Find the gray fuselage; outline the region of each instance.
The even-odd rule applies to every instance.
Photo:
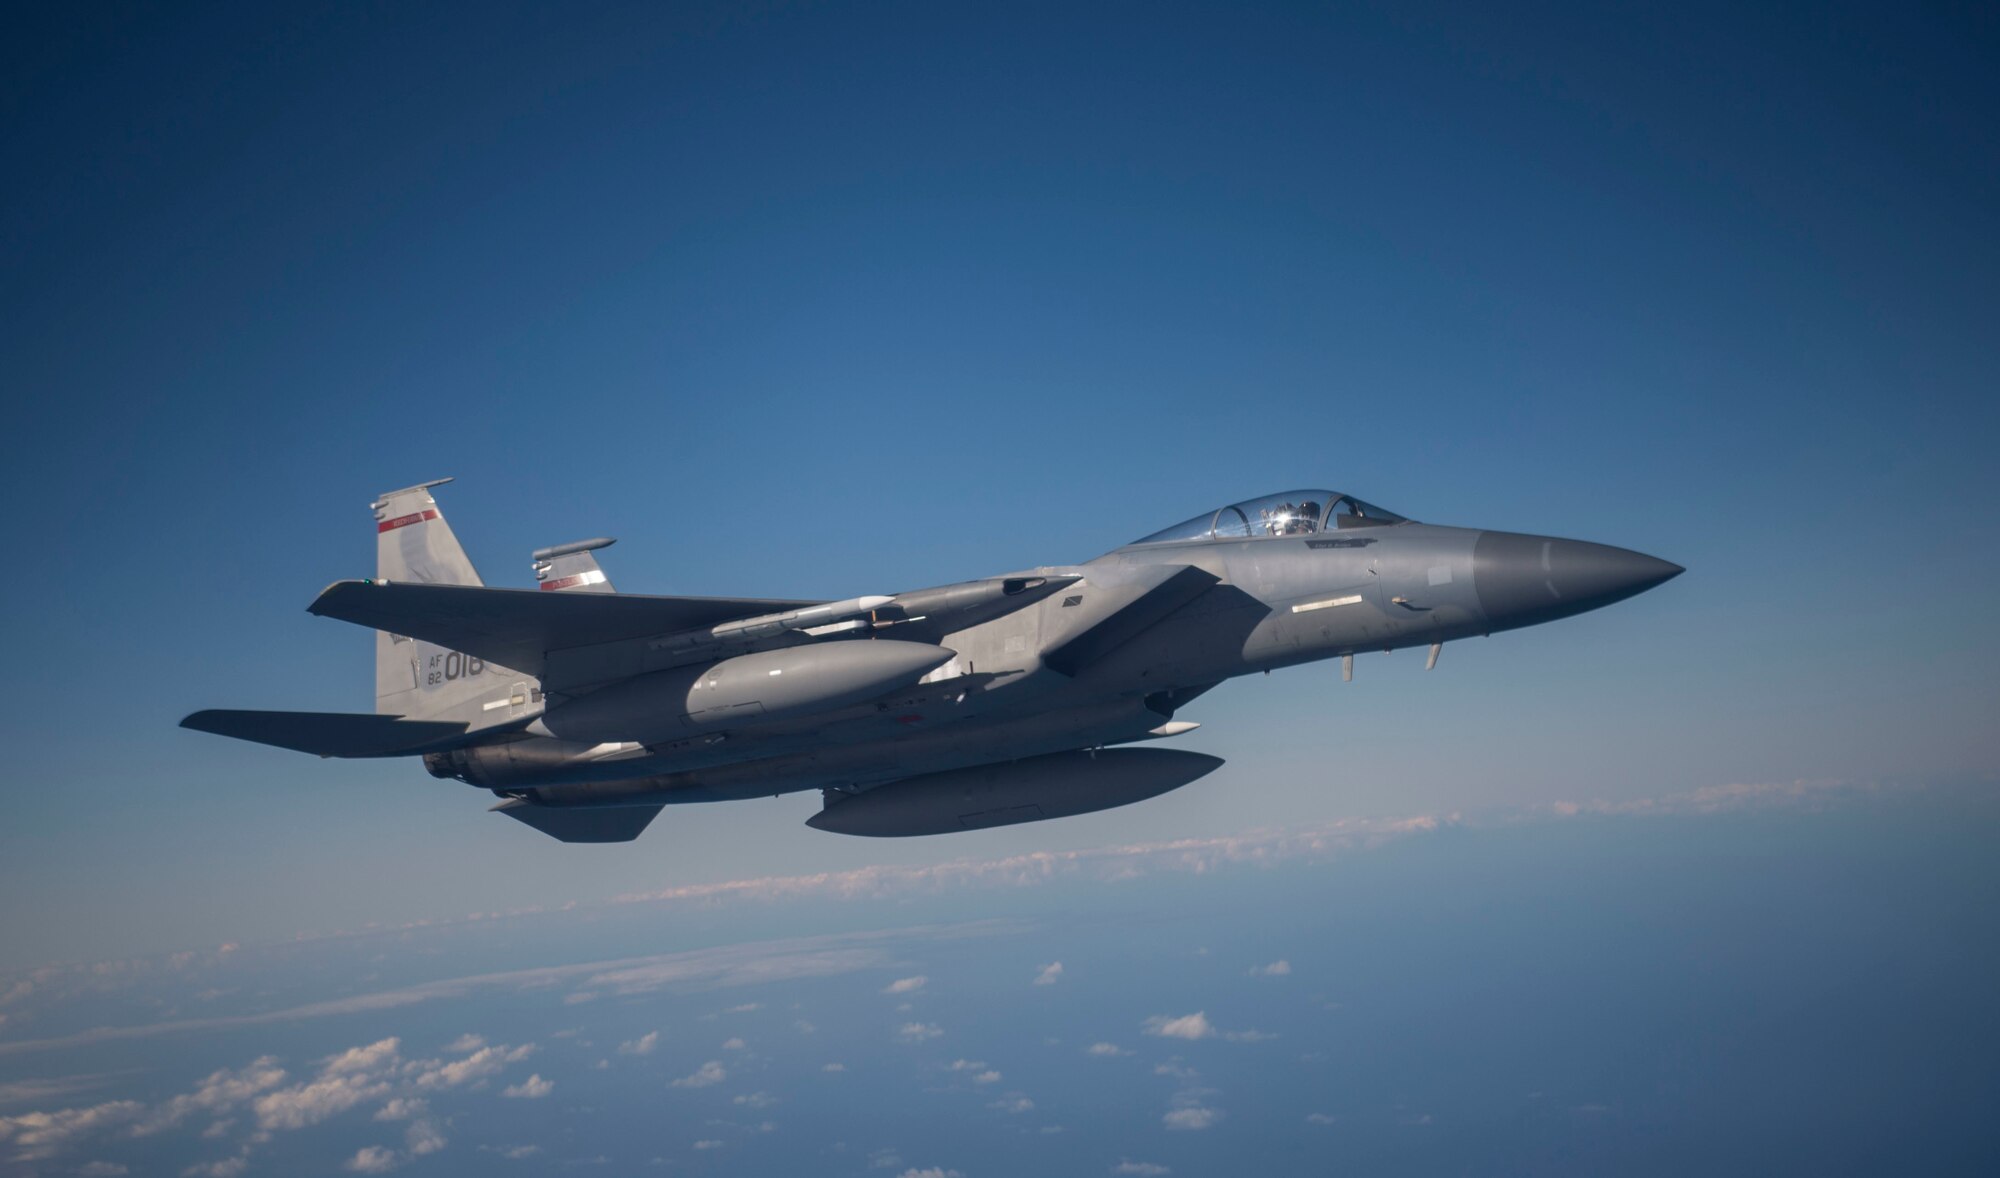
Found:
[[[850,637],[787,639],[758,649],[891,639],[934,644],[953,657],[911,687],[829,710],[700,732],[660,742],[590,742],[519,733],[425,758],[431,771],[547,807],[593,807],[727,800],[813,789],[853,791],[920,774],[1172,735],[1173,712],[1195,696],[1229,678],[1355,653],[1437,644],[1566,617],[1632,596],[1681,572],[1679,566],[1623,549],[1553,538],[1342,516],[1321,530],[1272,534],[1153,539],[1115,550],[1086,564],[1025,570],[1012,578],[1078,578],[1016,610],[951,629],[950,613],[887,624]],[[537,730],[561,731],[559,701]]]

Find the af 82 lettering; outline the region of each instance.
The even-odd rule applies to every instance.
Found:
[[[449,682],[478,675],[484,672],[485,666],[483,659],[453,651],[431,653],[428,658],[425,679],[426,685],[434,687]]]

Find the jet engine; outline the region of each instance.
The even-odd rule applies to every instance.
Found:
[[[646,750],[638,744],[593,744],[526,736],[516,739],[428,754],[424,758],[425,769],[434,777],[460,780],[489,789],[543,783],[563,769],[626,755],[641,755]]]

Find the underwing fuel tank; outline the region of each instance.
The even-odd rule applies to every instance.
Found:
[[[528,731],[533,734],[584,742],[630,741],[652,744],[697,732],[823,712],[852,705],[909,685],[956,657],[955,651],[931,644],[888,640],[840,640],[756,652],[705,665],[675,668],[633,678],[551,707]]]
[[[1090,813],[1148,799],[1194,781],[1224,764],[1221,758],[1188,751],[1148,748],[1119,748],[1089,752],[1077,750],[907,778],[831,802],[806,824],[818,830],[869,837],[904,837],[980,829]]]

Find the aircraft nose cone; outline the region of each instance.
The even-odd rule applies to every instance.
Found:
[[[1529,535],[1487,532],[1474,545],[1474,588],[1493,630],[1512,628],[1568,616],[1609,605],[1659,585],[1684,571],[1681,566],[1644,554],[1607,545]]]

